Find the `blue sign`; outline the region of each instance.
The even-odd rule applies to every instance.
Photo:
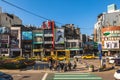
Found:
[[[100,44],[98,44],[98,50],[101,51],[102,49],[102,45]]]
[[[22,34],[22,40],[32,40],[32,31],[23,31]]]

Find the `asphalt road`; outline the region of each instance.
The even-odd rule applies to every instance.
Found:
[[[12,70],[14,71],[10,70],[0,70],[1,71],[5,72],[6,73],[11,74],[13,76],[14,80],[42,80],[43,76],[44,76],[45,72],[48,72],[48,75],[46,80],[52,80],[54,76],[54,71],[50,71],[48,68],[48,70],[44,70],[44,66],[48,67],[46,66],[49,66],[47,64],[43,62],[41,63],[42,62],[37,62],[36,66],[37,64],[39,66],[44,65],[41,69],[37,70],[34,70],[31,68],[23,70]],[[113,77],[115,70],[110,70],[110,71],[96,72],[91,72],[91,74],[94,74],[103,78],[103,80],[114,80],[114,77]],[[93,64],[97,66],[99,63],[99,61],[97,60],[84,60],[81,62],[87,62],[89,64]],[[81,70],[79,71],[74,71],[71,73],[76,73],[77,72],[82,73]],[[120,66],[118,67],[119,69],[120,67]],[[38,68],[37,66],[36,69]],[[80,65],[82,65],[81,63]]]

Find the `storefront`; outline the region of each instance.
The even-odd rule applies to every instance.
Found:
[[[33,49],[33,56],[36,57],[38,57],[36,58],[41,60],[43,57],[43,49]]]
[[[10,57],[15,57],[22,56],[22,49],[17,48],[15,49],[10,49]]]
[[[83,49],[81,48],[70,48],[66,50],[70,50],[70,57],[72,57],[78,54],[82,54],[83,53]]]

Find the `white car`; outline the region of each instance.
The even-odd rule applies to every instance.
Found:
[[[116,57],[110,56],[105,58],[108,59],[110,64],[113,64],[115,62],[114,58]]]
[[[115,80],[120,80],[120,70],[116,70],[118,71],[115,71],[114,76]]]
[[[83,56],[82,55],[78,54],[80,55],[75,55],[74,58],[77,58],[79,59]]]

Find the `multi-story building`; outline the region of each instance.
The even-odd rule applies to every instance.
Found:
[[[99,15],[97,20],[98,20],[96,24],[95,23],[94,36],[94,40],[100,43],[101,45],[102,43],[102,51],[104,52],[108,52],[113,54],[115,53],[119,53],[120,49],[120,34],[119,36],[120,32],[120,10],[117,10],[116,5],[114,4],[110,5],[108,5],[108,12],[104,13],[103,13]]]
[[[40,59],[43,57],[43,48],[44,50],[43,44],[44,40],[43,42],[43,30],[41,29],[37,29],[39,30],[35,30],[31,31],[33,32],[33,56],[37,56],[39,60]]]
[[[0,46],[1,44],[0,48],[1,46],[0,51],[1,49],[0,53],[3,54],[5,54],[5,56],[10,56],[11,55],[10,52],[10,48],[11,46],[10,47],[11,42],[10,38],[11,34],[10,36],[10,30],[12,25],[21,25],[22,23],[21,19],[18,19],[20,18],[12,14],[7,13],[3,13],[1,8],[0,13]]]
[[[43,45],[44,47],[44,56],[49,55],[51,55],[51,52],[54,52],[54,47],[55,43],[54,39],[55,37],[54,28],[55,30],[55,25],[54,21],[45,21],[47,22],[43,22],[42,27],[42,28],[44,32],[43,31],[44,35],[43,37],[44,41]]]
[[[66,42],[65,47],[66,49],[70,50],[71,57],[75,55],[80,53],[82,51],[81,47],[82,43],[81,37],[80,28],[75,28],[74,24],[67,24],[63,26],[65,29],[65,34],[64,32],[65,36],[65,44]]]
[[[33,36],[32,30],[34,30],[31,26],[27,27],[29,26],[26,27],[25,25],[23,28],[22,26],[22,45],[21,43],[22,47],[22,56],[25,57],[32,57],[33,55],[32,50],[33,52],[32,45],[33,39],[32,34]]]
[[[9,56],[10,50],[10,28],[6,27],[1,27],[0,25],[0,55],[3,56]]]
[[[22,24],[22,20],[20,19],[18,19],[20,18],[14,15],[15,14],[3,13],[1,9],[0,14],[0,26],[9,27],[11,27],[11,25],[17,25],[15,24],[19,25],[17,24],[21,25]]]
[[[11,27],[10,41],[10,56],[13,57],[22,56],[22,52],[21,43],[21,29],[22,25],[15,25]]]

